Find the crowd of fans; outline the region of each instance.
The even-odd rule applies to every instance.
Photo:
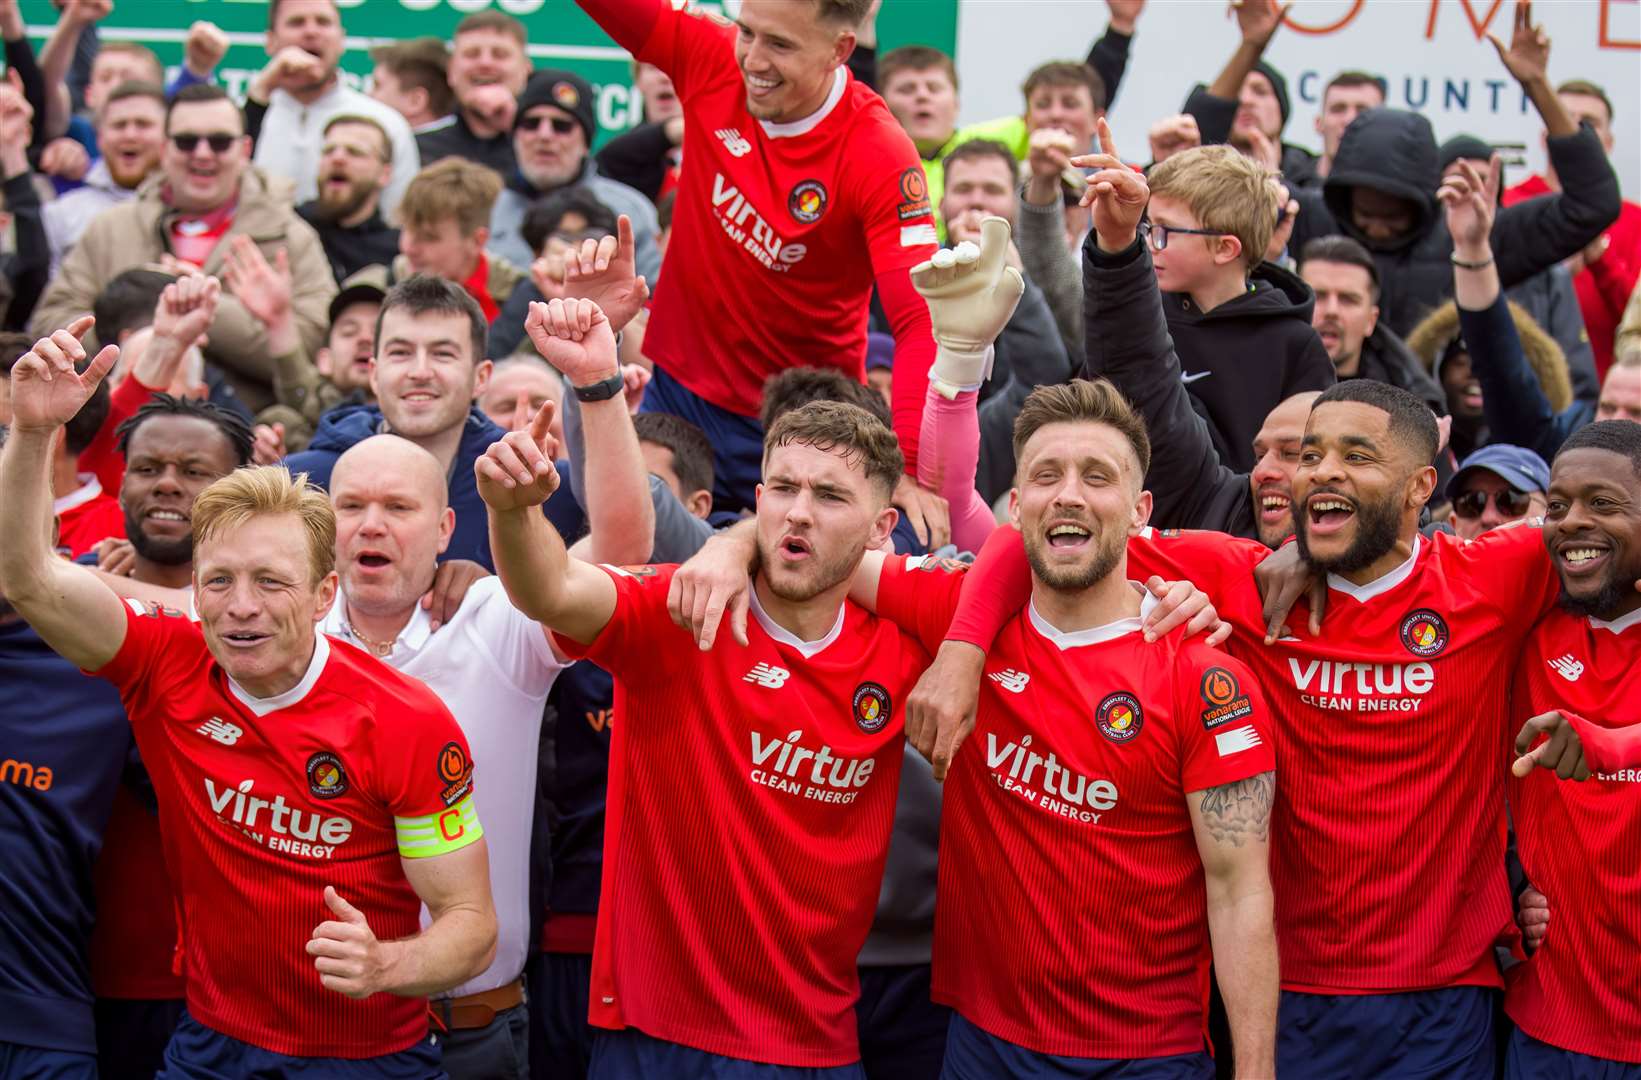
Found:
[[[877,0],[744,0],[737,28],[656,0],[577,0],[623,46],[645,121],[602,142],[594,89],[580,74],[532,67],[525,25],[499,9],[465,15],[449,40],[401,40],[373,49],[368,93],[339,76],[347,9],[331,0],[270,0],[265,64],[236,101],[215,78],[229,38],[209,22],[188,29],[182,65],[100,24],[112,0],[61,0],[58,23],[37,51],[13,0],[0,0],[0,545],[36,525],[21,478],[37,445],[56,555],[95,572],[44,587],[61,609],[130,621],[113,643],[0,596],[0,820],[11,862],[0,884],[0,1076],[280,1075],[298,1058],[407,1070],[356,1075],[684,1075],[702,1062],[594,1034],[632,1028],[705,1056],[707,1072],[740,1076],[722,1062],[766,1061],[811,1076],[1027,1075],[1024,1061],[976,1053],[975,1026],[930,999],[942,790],[926,749],[895,750],[896,789],[867,801],[891,839],[860,870],[848,852],[774,848],[818,897],[837,882],[837,926],[750,923],[731,973],[767,964],[831,995],[756,1002],[727,992],[696,995],[691,967],[714,912],[747,896],[715,890],[673,911],[603,905],[620,861],[664,877],[673,865],[632,855],[645,815],[673,816],[655,843],[757,845],[757,824],[719,822],[612,765],[612,733],[665,726],[679,698],[734,713],[753,699],[713,696],[673,674],[697,643],[650,640],[625,605],[638,606],[646,565],[682,563],[801,484],[771,474],[776,448],[844,449],[898,513],[877,520],[874,549],[904,555],[972,559],[1018,507],[1018,476],[1031,433],[1102,386],[1101,416],[1135,424],[1150,526],[1215,531],[1281,550],[1304,512],[1294,492],[1317,401],[1422,402],[1440,430],[1422,535],[1468,540],[1551,508],[1551,463],[1593,430],[1641,420],[1641,205],[1620,199],[1614,140],[1634,131],[1634,90],[1557,77],[1548,40],[1522,1],[1497,56],[1535,110],[1519,141],[1542,138],[1548,165],[1506,183],[1499,154],[1480,138],[1437,140],[1428,118],[1387,104],[1385,82],[1368,70],[1335,73],[1322,90],[1319,155],[1284,141],[1290,91],[1263,55],[1283,18],[1276,0],[1233,5],[1238,38],[1223,70],[1181,73],[1179,114],[1108,123],[1146,0],[1106,0],[1110,24],[1087,52],[1023,72],[1021,99],[1006,117],[959,127],[953,58],[921,44],[878,53]],[[336,568],[311,619],[295,586],[296,678],[209,663],[233,649],[223,537],[233,505],[308,523],[275,547],[295,579],[310,565]],[[256,742],[258,791],[312,791],[292,823],[312,898],[275,900],[283,870],[251,818],[222,829],[241,774],[221,765],[205,814],[165,804],[201,798],[178,760]],[[328,654],[375,680],[375,661],[412,678],[332,721],[350,733],[339,752],[258,719],[309,692]],[[912,664],[886,644],[850,642],[840,710],[905,709]],[[292,903],[318,929],[269,962],[230,947]],[[308,844],[353,814],[354,844],[382,842],[389,888]],[[350,967],[366,921],[424,945],[388,974]],[[1545,938],[1545,897],[1509,856],[1529,950]],[[1241,1075],[1258,1076],[1244,1003],[1223,981]],[[1057,1042],[1053,1060],[1159,1056],[1123,1043]],[[772,640],[806,648],[828,634],[828,612],[813,634],[780,623],[751,599]],[[859,920],[865,938],[843,974],[819,961]],[[1641,1053],[1634,1031],[1594,1050],[1634,1075]],[[790,672],[762,664],[723,685],[779,688]],[[258,868],[210,875],[248,835]],[[702,586],[693,614],[715,626],[723,601]],[[209,655],[165,620],[202,620]],[[857,667],[906,669],[855,690]],[[757,816],[739,794],[716,807],[725,817]],[[691,751],[658,740],[648,768]],[[727,1001],[776,1019],[713,1015]],[[126,604],[86,600],[86,581]]]

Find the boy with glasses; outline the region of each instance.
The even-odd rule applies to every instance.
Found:
[[[1211,427],[1219,459],[1235,472],[1251,471],[1255,463],[1251,448],[1267,413],[1278,403],[1302,391],[1326,389],[1336,381],[1332,361],[1311,324],[1315,295],[1298,275],[1264,260],[1277,224],[1278,200],[1264,170],[1231,148],[1221,145],[1196,148],[1171,156],[1151,171],[1148,244],[1185,383]]]
[[[107,211],[89,224],[77,245],[68,253],[34,313],[31,332],[41,336],[91,309],[95,298],[112,279],[127,268],[153,263],[180,273],[196,269],[213,276],[223,275],[232,237],[243,234],[253,239],[270,265],[283,248],[292,279],[292,314],[303,346],[311,355],[325,340],[328,304],[337,289],[319,237],[299,218],[265,173],[250,164],[250,147],[240,110],[220,87],[202,83],[179,91],[167,108],[160,170],[140,187],[136,198]],[[254,413],[272,403],[273,355],[266,330],[229,287],[224,290],[208,332],[207,361],[220,366],[241,399]]]

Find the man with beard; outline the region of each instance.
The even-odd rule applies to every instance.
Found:
[[[617,680],[603,895],[591,977],[592,1077],[717,1074],[748,1061],[766,1063],[759,1076],[858,1076],[855,961],[870,924],[887,851],[900,769],[903,695],[928,657],[914,639],[847,600],[863,552],[886,541],[896,518],[889,499],[904,466],[892,432],[858,406],[818,401],[787,414],[771,426],[755,527],[761,555],[746,643],[723,641],[706,653],[672,623],[666,600],[675,567],[600,568],[573,560],[538,508],[561,482],[545,446],[548,411],[491,446],[475,467],[502,581],[518,608],[553,629],[560,650],[608,668]],[[570,301],[562,310],[587,339],[564,350],[611,338],[601,311],[587,301]]]
[[[1322,392],[1311,410],[1293,483],[1297,547],[1270,557],[1326,577],[1329,604],[1263,648],[1253,643],[1268,628],[1252,569],[1270,554],[1264,546],[1215,533],[1157,534],[1130,543],[1130,564],[1165,577],[1187,577],[1209,592],[1224,617],[1242,632],[1231,645],[1270,696],[1284,780],[1272,820],[1272,865],[1284,988],[1278,1030],[1278,1071],[1347,1077],[1412,1074],[1492,1077],[1494,1049],[1491,991],[1502,985],[1493,958],[1493,943],[1511,933],[1511,905],[1504,873],[1503,777],[1494,757],[1480,755],[1456,766],[1450,747],[1505,737],[1506,698],[1517,652],[1536,614],[1551,605],[1555,582],[1541,544],[1529,529],[1499,529],[1471,542],[1419,535],[1419,515],[1435,487],[1436,421],[1428,408],[1405,390],[1355,379]],[[968,728],[987,646],[1030,593],[1027,562],[1002,533],[983,554],[937,662],[915,695],[915,727],[932,726],[948,744]],[[1109,156],[1092,180],[1097,252],[1114,260],[1141,258],[1137,226],[1148,196],[1143,178]],[[1466,197],[1455,184],[1443,199]]]
[[[1634,1075],[1641,1064],[1641,1012],[1631,961],[1641,945],[1641,885],[1633,871],[1636,840],[1641,826],[1641,711],[1632,687],[1641,647],[1641,424],[1603,420],[1570,436],[1554,461],[1543,538],[1560,579],[1559,609],[1539,620],[1524,650],[1515,685],[1513,716],[1521,726],[1509,795],[1523,868],[1554,914],[1540,947],[1510,974],[1504,1009],[1515,1023],[1506,1057],[1506,1077],[1583,1074]]]
[[[91,970],[95,989],[100,1071],[107,1077],[152,1076],[182,1012],[183,983],[172,967],[176,931],[174,890],[166,869],[152,785],[141,762],[133,759],[115,793],[103,852],[94,869],[99,914],[91,942]],[[208,403],[158,393],[118,427],[117,445],[127,465],[118,495],[131,551],[123,573],[135,586],[119,586],[116,591],[147,596],[149,588],[191,589],[194,547],[190,521],[194,501],[212,482],[251,461],[251,431],[240,416]]]
[[[389,136],[379,123],[370,117],[345,114],[332,118],[323,129],[324,140],[320,156],[317,199],[297,206],[297,213],[315,229],[329,259],[335,280],[340,284],[372,264],[389,265],[399,250],[399,230],[386,224],[381,213],[381,198],[394,173]]]
[[[83,185],[44,205],[43,218],[50,249],[52,274],[92,220],[107,208],[132,199],[141,183],[158,168],[165,143],[165,94],[157,84],[126,81],[110,92],[97,113],[96,131],[100,157],[87,174]]]
[[[522,230],[527,210],[546,195],[572,188],[582,188],[617,215],[630,217],[636,242],[636,271],[650,282],[656,282],[661,260],[656,241],[659,228],[654,204],[635,188],[602,175],[589,150],[598,133],[593,87],[586,80],[570,71],[550,69],[536,72],[518,98],[512,133],[516,168],[504,176],[506,183],[491,213],[489,249],[520,267],[528,266],[539,253],[525,241]]]
[[[1150,448],[1142,419],[1109,383],[1082,381],[1038,389],[1023,403],[1015,433],[1017,472],[1009,510],[1031,568],[1031,604],[1006,626],[992,649],[975,734],[987,750],[958,758],[944,785],[933,967],[933,998],[955,1008],[942,1075],[959,1080],[1043,1075],[1101,1076],[1121,1062],[1144,1065],[1147,1076],[1198,1077],[1214,1074],[1203,1040],[1205,981],[1211,952],[1228,1011],[1238,1076],[1272,1075],[1278,985],[1266,840],[1275,785],[1268,710],[1248,668],[1178,633],[1151,644],[1139,631],[1152,601],[1130,587],[1125,544],[1148,517],[1150,494],[1141,490]],[[869,552],[854,593],[866,605],[938,649],[965,577],[937,559],[890,560]],[[1171,943],[1136,955],[1122,942]],[[1148,896],[1144,904],[1108,904],[1107,896]],[[1067,880],[1087,884],[1073,896],[1056,887]]]
[[[325,153],[323,138],[330,121],[338,115],[364,116],[376,121],[387,135],[391,150],[391,174],[385,181],[381,199],[383,211],[391,213],[422,161],[408,123],[397,111],[341,83],[337,68],[345,36],[335,0],[276,0],[270,4],[266,47],[271,62],[252,79],[247,89],[247,125],[256,135],[255,163],[269,172],[284,176],[296,184],[295,199],[299,204],[314,199],[319,191],[320,165]]]

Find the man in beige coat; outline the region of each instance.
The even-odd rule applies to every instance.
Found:
[[[65,260],[35,310],[30,332],[42,336],[89,311],[102,288],[123,270],[151,264],[185,274],[194,268],[221,277],[234,235],[248,235],[272,264],[284,248],[293,284],[292,309],[298,333],[310,355],[325,341],[328,305],[337,289],[318,236],[292,210],[290,181],[270,176],[249,165],[250,147],[239,108],[216,86],[200,85],[183,89],[169,106],[166,122],[167,139],[160,171],[143,184],[136,198],[98,215]],[[220,368],[253,412],[272,403],[273,360],[264,327],[228,288],[223,293],[208,334],[207,359]]]

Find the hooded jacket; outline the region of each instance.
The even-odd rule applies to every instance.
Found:
[[[63,262],[36,308],[29,332],[42,337],[89,310],[100,291],[123,270],[158,262],[169,250],[170,221],[176,214],[164,201],[165,176],[158,172],[142,184],[135,199],[109,209],[92,221]],[[270,177],[254,166],[243,172],[234,219],[201,268],[207,274],[221,277],[232,237],[247,234],[271,264],[280,248],[286,248],[292,280],[292,312],[304,349],[312,356],[325,341],[329,326],[328,307],[337,290],[328,259],[316,233],[291,208],[289,182]],[[208,333],[207,360],[221,368],[241,399],[254,413],[274,402],[271,386],[274,364],[264,326],[225,287]],[[85,339],[86,349],[95,351],[94,332]]]
[[[1360,365],[1354,378],[1366,378],[1386,383],[1408,391],[1427,403],[1438,416],[1445,416],[1448,412],[1445,392],[1439,381],[1420,357],[1409,348],[1408,344],[1381,322],[1363,344]]]
[[[1573,404],[1574,398],[1568,366],[1562,350],[1552,338],[1542,330],[1528,313],[1516,304],[1508,303],[1508,310],[1528,368],[1552,411],[1559,413]],[[1449,347],[1462,336],[1460,312],[1454,302],[1449,301],[1426,317],[1408,336],[1407,345],[1430,375],[1440,382],[1440,364]],[[1484,427],[1475,437],[1473,446],[1459,446],[1459,432],[1454,433],[1455,451],[1461,458],[1488,442],[1501,441],[1532,447],[1531,442],[1518,442],[1518,433],[1511,431],[1490,432]],[[1486,342],[1465,339],[1474,372],[1481,380],[1482,372],[1494,358]],[[1484,380],[1483,398],[1484,407],[1488,397]],[[1488,418],[1493,417],[1493,410],[1488,410]]]
[[[1440,181],[1438,148],[1429,121],[1419,114],[1381,107],[1362,114],[1348,127],[1323,188],[1294,191],[1301,208],[1289,246],[1297,252],[1311,239],[1336,233],[1358,240],[1374,254],[1381,283],[1381,319],[1403,336],[1432,308],[1453,294],[1452,241],[1435,195]],[[1562,193],[1500,209],[1494,224],[1491,242],[1503,286],[1508,288],[1578,252],[1618,217],[1620,202],[1617,179],[1594,130],[1583,126],[1577,134],[1547,139],[1548,154],[1565,186]],[[1352,189],[1360,185],[1410,201],[1415,209],[1415,225],[1406,233],[1389,242],[1372,241],[1352,223]]]
[[[449,505],[456,513],[450,544],[438,560],[465,559],[495,570],[490,549],[487,512],[477,487],[473,463],[507,433],[475,406],[469,410],[447,480]],[[324,415],[307,449],[287,457],[283,463],[293,474],[305,472],[310,482],[328,490],[336,461],[344,451],[367,438],[391,431],[377,405],[362,404],[341,406]],[[584,530],[585,518],[573,493],[567,462],[559,462],[561,483],[543,509],[567,543],[572,543]]]
[[[626,214],[631,221],[634,237],[636,271],[653,287],[660,269],[659,226],[656,208],[644,195],[628,185],[601,175],[593,157],[589,154],[576,177],[555,190],[581,186],[617,215]],[[522,236],[522,226],[528,209],[551,192],[538,191],[515,167],[491,211],[489,249],[522,267],[528,267],[536,256]]]
[[[1247,292],[1203,313],[1186,294],[1163,294],[1163,308],[1187,386],[1199,412],[1208,421],[1220,459],[1234,472],[1250,471],[1255,463],[1251,445],[1267,414],[1276,405],[1299,391],[1328,389],[1336,380],[1333,364],[1310,322],[1315,294],[1299,276],[1273,264],[1263,262],[1253,269]]]

